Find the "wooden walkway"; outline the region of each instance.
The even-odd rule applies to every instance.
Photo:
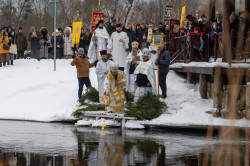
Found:
[[[87,117],[94,118],[97,120],[101,119],[99,118],[112,119],[117,119],[115,120],[121,121],[121,128],[125,128],[125,124],[127,120],[137,120],[137,118],[133,117],[124,116],[124,114],[110,113],[105,113],[105,111],[87,111],[82,113],[83,117]]]

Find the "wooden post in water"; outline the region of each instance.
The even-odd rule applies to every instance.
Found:
[[[200,94],[203,99],[207,99],[208,84],[207,83],[207,76],[204,74],[200,74],[199,80],[200,88]]]
[[[246,119],[250,120],[250,82],[248,82],[246,88]]]
[[[223,78],[221,74],[221,68],[215,68],[214,81],[214,93],[213,97],[214,97],[213,99],[214,103],[214,107],[218,109],[218,111],[221,111],[222,103],[223,82]]]

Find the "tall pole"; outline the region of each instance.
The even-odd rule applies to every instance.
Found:
[[[56,71],[56,13],[57,15],[56,6],[56,0],[54,0],[54,71]]]
[[[162,19],[162,13],[161,4],[161,0],[159,0],[159,11],[160,23]]]

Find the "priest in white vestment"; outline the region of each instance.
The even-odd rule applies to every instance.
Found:
[[[88,52],[88,57],[91,62],[94,62],[101,59],[100,51],[105,50],[107,50],[107,45],[110,38],[108,33],[105,27],[104,26],[104,22],[105,21],[101,20],[99,21],[99,25],[95,30],[92,36]],[[97,59],[96,58],[96,45],[95,47],[94,40],[96,34],[97,39],[96,43],[97,47]]]
[[[136,75],[134,75],[134,72],[139,63],[142,59],[142,53],[140,49],[138,49],[139,43],[135,41],[136,42],[132,42],[132,52],[127,56],[126,61],[126,70],[125,70],[127,77],[127,86],[126,90],[132,94],[134,94],[136,89],[135,83]]]
[[[143,50],[143,60],[137,67],[134,73],[135,74],[137,75],[135,83],[137,87],[136,90],[134,100],[135,104],[139,99],[139,98],[150,92],[156,94],[156,79],[154,67],[154,61],[151,60],[153,59],[149,59],[150,54],[150,50],[146,48],[144,49]]]
[[[125,105],[126,97],[125,99],[124,88],[126,85],[126,76],[123,71],[119,70],[119,65],[117,62],[113,62],[110,66],[110,71],[106,77],[104,83],[104,94],[103,98],[105,101],[105,105],[109,107],[107,107],[107,112],[118,112],[123,113]]]
[[[110,66],[112,62],[113,64],[113,61],[107,59],[107,51],[105,50],[101,50],[103,51],[100,51],[101,56],[101,60],[97,63],[96,70],[95,72],[98,78],[98,85],[99,97],[99,101],[101,104],[105,104],[104,103],[102,99],[102,97],[104,93],[104,81],[106,77],[109,72]]]
[[[108,46],[107,46],[109,50],[113,57],[113,60],[119,64],[119,69],[123,71],[124,71],[126,65],[125,61],[127,56],[126,49],[128,48],[129,38],[125,32],[122,32],[122,26],[121,24],[117,24],[116,27],[116,32],[113,32],[109,41]]]

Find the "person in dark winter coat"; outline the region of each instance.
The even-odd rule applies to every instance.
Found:
[[[48,51],[48,47],[50,43],[50,39],[48,29],[46,27],[42,27],[40,30],[41,35],[42,33],[42,38],[40,42],[41,46],[40,53],[40,58],[44,58],[47,59],[49,58]]]
[[[149,48],[150,44],[151,43],[147,42],[147,35],[145,34],[143,34],[142,39],[141,39],[139,44],[139,48],[142,50],[145,48]]]
[[[144,23],[141,23],[140,27],[141,25],[141,28],[139,32],[139,42],[141,40],[144,34],[148,34],[148,32],[146,28]]]
[[[129,47],[129,48],[125,51],[130,52],[132,51],[132,47],[131,43],[135,41],[136,41],[136,34],[132,29],[132,25],[133,24],[129,23],[127,24],[127,28],[123,31],[126,32],[128,37],[129,37],[129,45],[128,43]]]
[[[62,54],[63,56],[62,52],[63,52],[64,41],[58,30],[56,30],[56,57],[57,59],[61,59],[63,58]],[[52,50],[52,54],[54,57],[54,34],[52,38],[51,37]]]
[[[140,25],[141,24],[137,24],[136,27],[136,34],[137,42],[140,42],[140,37],[139,39],[140,32],[140,28],[141,30]]]
[[[17,53],[15,41],[15,34],[16,36],[15,32],[15,28],[10,26],[6,29],[8,29],[8,35],[9,41],[8,45],[10,46],[9,61],[7,62],[8,66],[9,64],[13,65],[13,62],[15,58],[15,56]],[[9,62],[10,60],[10,64]]]
[[[31,57],[37,59],[39,62],[40,60],[40,50],[41,46],[40,45],[40,41],[42,38],[42,37],[39,31],[36,31],[35,27],[33,25],[30,29],[31,31],[29,35],[28,40],[30,41],[31,51]]]
[[[171,55],[165,48],[164,44],[163,44],[159,47],[160,51],[159,59],[156,60],[155,65],[159,65],[159,81],[160,87],[162,91],[162,95],[164,99],[167,97],[167,93],[166,78],[169,71],[170,59],[170,55]]]
[[[164,29],[162,21],[161,23],[160,21],[158,31],[164,33],[165,30]]]
[[[107,25],[107,31],[109,34],[110,37],[112,33],[116,31],[116,29],[115,22],[113,21]]]
[[[91,41],[91,37],[92,37],[90,32],[89,32],[87,28],[85,30],[82,28],[81,32],[79,45],[78,48],[84,48],[85,52],[86,55],[87,53],[87,51]]]
[[[27,50],[28,44],[27,38],[25,34],[24,35],[22,27],[19,27],[18,32],[18,33],[15,37],[15,42],[17,46],[17,56],[18,54],[17,58],[19,59],[23,59],[24,57],[24,51]]]
[[[236,16],[235,12],[232,12],[229,18],[229,21],[230,25],[229,23],[230,31],[233,29],[237,32],[238,32],[239,21],[237,17]]]

